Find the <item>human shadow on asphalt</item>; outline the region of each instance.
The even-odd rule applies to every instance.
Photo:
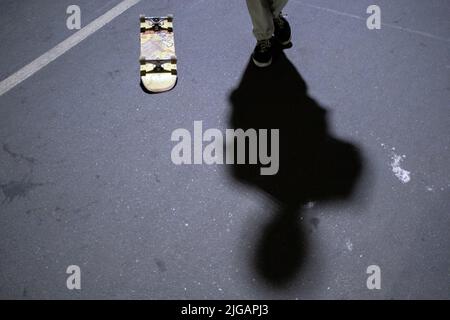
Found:
[[[272,65],[267,68],[257,68],[250,60],[237,88],[230,95],[231,110],[230,129],[279,129],[279,169],[276,174],[263,176],[260,172],[261,164],[236,164],[230,166],[232,176],[239,181],[254,187],[270,196],[278,208],[272,219],[264,228],[255,253],[254,266],[256,271],[267,283],[277,287],[283,287],[296,278],[308,254],[307,238],[300,221],[303,206],[310,202],[348,199],[351,195],[362,169],[362,162],[359,150],[354,145],[333,137],[328,128],[327,111],[308,95],[307,85],[300,74],[283,52],[279,52]]]

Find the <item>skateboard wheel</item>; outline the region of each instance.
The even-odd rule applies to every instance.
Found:
[[[171,69],[171,74],[173,75],[177,75],[177,69]]]
[[[173,32],[173,27],[169,27],[167,28],[168,32]]]
[[[141,33],[143,33],[147,30],[146,29],[145,27],[141,27],[140,30]]]
[[[171,64],[176,64],[177,62],[177,57],[175,56],[171,56],[170,61],[171,59]]]
[[[171,14],[167,15],[167,20],[168,22],[172,22],[174,18],[173,15],[174,14]]]
[[[146,60],[144,56],[140,56],[139,61],[141,64],[145,64]]]
[[[145,15],[141,14],[139,17],[140,21],[141,22],[145,22]]]

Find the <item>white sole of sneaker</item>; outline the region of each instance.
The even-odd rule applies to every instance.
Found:
[[[270,66],[272,62],[272,59],[271,59],[267,62],[261,63],[263,62],[256,61],[252,56],[252,59],[254,63],[256,66],[261,68]]]
[[[291,43],[292,37],[290,37],[289,40],[283,42],[276,40],[283,46],[287,45]]]

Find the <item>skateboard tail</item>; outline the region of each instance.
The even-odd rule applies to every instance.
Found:
[[[154,93],[158,93],[168,91],[174,88],[176,84],[177,80],[176,78],[174,79],[170,78],[164,79],[156,79],[153,77],[142,76],[141,78],[141,82],[144,88],[148,91]]]

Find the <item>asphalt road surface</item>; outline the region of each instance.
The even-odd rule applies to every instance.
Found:
[[[48,63],[40,63],[31,77],[13,76],[14,85],[0,97],[0,298],[49,299],[109,298],[184,299],[376,299],[450,298],[450,2],[443,0],[376,0],[381,10],[381,30],[369,30],[366,25],[367,9],[374,1],[358,0],[291,0],[285,9],[293,31],[293,47],[279,53],[272,67],[259,71],[248,62],[255,43],[244,1],[142,0]],[[67,6],[77,4],[81,10],[81,28],[98,18],[123,1],[0,0],[0,88],[19,70],[79,31],[66,28]],[[202,121],[203,129],[280,128],[280,162],[277,176],[259,176],[253,165],[175,165],[171,159],[173,130],[184,128],[193,133],[195,121]],[[174,13],[179,79],[173,91],[148,95],[139,85],[139,29],[138,14],[155,15]],[[77,265],[81,272],[81,290],[67,288],[67,267]]]

